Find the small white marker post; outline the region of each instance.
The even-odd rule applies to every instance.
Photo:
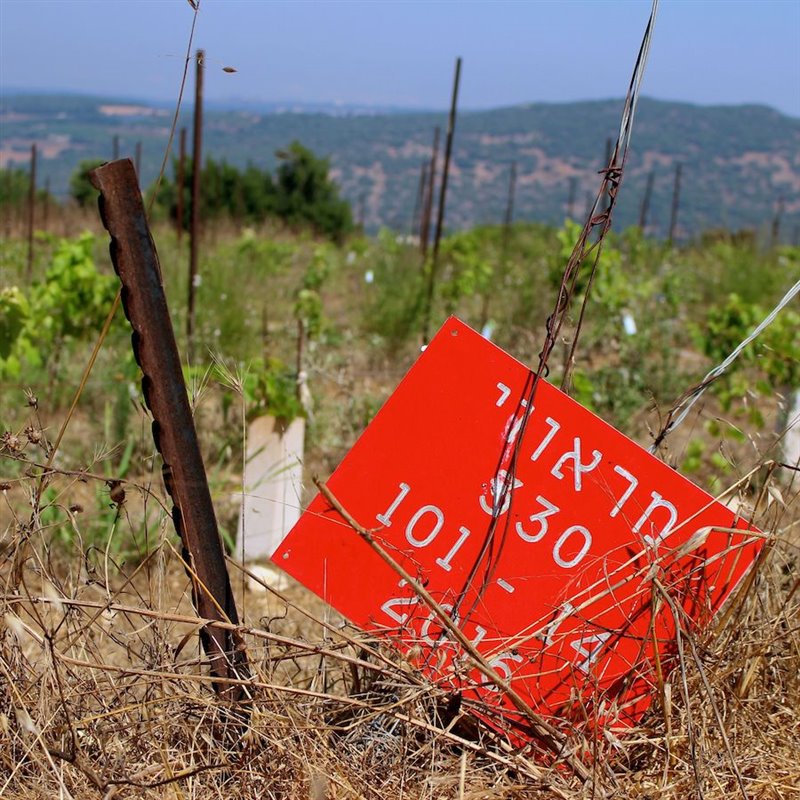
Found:
[[[285,426],[272,416],[263,416],[251,421],[248,430],[244,483],[244,494],[237,535],[236,555],[244,563],[269,559],[299,518],[301,510],[302,470],[305,424],[305,419],[299,416]],[[272,585],[285,579],[269,567],[252,568],[261,578]]]
[[[800,388],[789,389],[784,393],[787,405],[787,412],[784,424],[787,428],[784,436],[783,447],[784,461],[791,466],[800,466]]]

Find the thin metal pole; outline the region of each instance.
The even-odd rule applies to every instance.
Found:
[[[3,209],[4,215],[5,238],[10,240],[12,227],[12,212],[14,209],[13,195],[14,191],[13,173],[11,167],[7,165],[3,171],[6,193],[6,201]]]
[[[643,233],[647,226],[649,211],[654,185],[655,171],[651,170],[648,177],[642,202],[640,209],[639,222],[639,227]]]
[[[112,141],[112,160],[117,161],[120,155],[120,141],[118,135],[114,135]]]
[[[366,204],[366,193],[362,192],[359,198],[358,213],[358,225],[359,229],[363,232],[365,222]]]
[[[190,235],[190,253],[187,310],[187,356],[191,362],[193,356],[193,345],[196,285],[198,276],[198,265],[200,226],[200,219],[202,147],[202,115],[204,50],[198,50],[196,56],[196,74],[193,143],[193,159]]]
[[[426,161],[421,161],[420,175],[411,222],[411,236],[421,236],[421,216],[426,183],[428,165]]]
[[[41,226],[43,231],[47,233],[49,216],[50,192],[50,179],[49,177],[45,179],[42,213],[42,221]]]
[[[35,211],[36,176],[37,156],[37,147],[35,143],[31,145],[30,174],[28,204],[28,244],[27,267],[27,278],[29,282],[32,277],[34,254],[34,233]]]
[[[508,236],[513,221],[517,168],[516,160],[511,165],[509,177],[509,183],[506,208],[504,219],[504,236]]]
[[[670,225],[669,230],[668,243],[672,246],[676,233],[680,199],[682,164],[678,163],[676,166],[674,181],[671,209]]]
[[[458,93],[462,60],[459,56],[456,60],[455,72],[446,140],[442,181],[440,190],[436,229],[434,241],[434,249],[433,256],[435,265],[437,259],[443,228],[449,172],[452,150],[452,144],[455,130]]]
[[[427,253],[431,221],[437,164],[440,133],[440,128],[437,126],[434,131],[434,138],[428,178],[428,187],[424,205],[420,246],[421,244],[421,253],[424,263]]]
[[[304,323],[302,318],[298,316],[297,321],[296,360],[296,380],[295,384],[296,398],[301,401],[302,395],[302,388],[304,379],[303,372],[304,346],[306,335]]]
[[[510,248],[515,200],[517,168],[516,160],[511,165],[509,177],[509,182],[506,207],[504,215],[499,264],[505,271]],[[487,323],[489,316],[490,290],[488,286],[484,291],[481,311],[480,324],[482,330]]]
[[[177,226],[176,230],[178,246],[182,240],[184,224],[184,193],[185,171],[186,147],[186,128],[182,127],[180,131],[179,142],[179,153],[176,192],[177,190],[176,207]]]
[[[134,355],[143,373],[142,387],[146,404],[153,416],[152,430],[155,444],[163,460],[162,472],[166,488],[174,503],[172,519],[183,544],[186,569],[191,580],[195,606],[201,618],[238,626],[238,614],[226,567],[226,563],[182,371],[182,366],[169,314],[158,256],[148,225],[134,165],[129,158],[101,166],[90,173],[91,182],[100,192],[100,212],[103,224],[111,236],[110,255],[122,285],[122,304],[133,330],[132,341]],[[201,640],[214,676],[223,679],[247,678],[248,673],[246,655],[241,638],[234,629],[205,624],[201,630]],[[245,699],[245,690],[240,684],[216,683],[215,690],[233,702]]]
[[[772,220],[771,231],[771,247],[774,248],[779,244],[781,222],[785,206],[785,202],[783,196],[778,197],[776,212]]]
[[[591,191],[587,191],[586,196],[584,217],[588,219],[592,209],[595,198]]]
[[[428,276],[428,284],[426,296],[425,313],[423,320],[423,340],[426,344],[429,339],[429,332],[434,294],[440,244],[445,214],[446,198],[453,139],[455,130],[457,102],[462,60],[459,56],[456,60],[455,71],[446,139],[442,180],[440,190],[436,230],[434,240],[433,255]]]
[[[567,204],[567,218],[571,220],[574,219],[574,208],[577,191],[577,177],[572,176],[569,181],[569,190]]]

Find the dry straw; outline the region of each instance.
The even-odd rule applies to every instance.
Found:
[[[6,527],[0,561],[0,796],[19,798],[234,798],[271,797],[379,798],[696,797],[792,797],[800,779],[794,736],[800,724],[800,596],[797,570],[800,521],[796,483],[769,492],[777,471],[753,494],[748,475],[737,488],[753,496],[755,521],[766,533],[768,545],[755,571],[711,629],[697,633],[665,586],[654,580],[655,593],[674,615],[678,636],[677,668],[660,676],[656,702],[638,728],[624,733],[609,727],[598,741],[572,735],[556,761],[543,748],[514,749],[472,719],[466,708],[452,712],[450,692],[430,684],[399,655],[334,617],[300,588],[249,590],[246,617],[237,629],[248,649],[253,675],[247,682],[253,710],[242,739],[232,733],[230,707],[211,690],[213,681],[199,645],[199,627],[220,622],[196,619],[182,560],[170,536],[163,507],[154,503],[148,486],[129,482],[118,520],[119,534],[132,537],[145,519],[156,544],[135,567],[115,563],[112,552],[87,548],[81,541],[88,515],[69,510],[74,498],[100,477],[50,468],[46,482],[76,532],[73,545],[57,557],[50,547],[49,505],[38,494],[38,470],[26,455],[33,445],[21,443],[2,454],[25,465],[30,475],[4,484]],[[507,690],[489,667],[483,675]]]

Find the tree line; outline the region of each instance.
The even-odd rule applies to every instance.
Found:
[[[355,228],[349,202],[340,196],[338,186],[329,178],[329,160],[316,155],[298,141],[293,141],[286,149],[276,153],[279,163],[273,174],[250,163],[242,170],[224,160],[206,159],[201,172],[201,217],[205,220],[230,219],[256,225],[268,219],[276,219],[293,228],[309,227],[317,234],[339,241]],[[70,179],[69,195],[80,207],[88,207],[94,203],[97,194],[88,177],[91,170],[104,163],[103,159],[82,160]],[[176,158],[173,162],[173,178],[165,177],[158,188],[153,210],[154,215],[167,217],[177,223],[178,209],[178,162]],[[22,169],[5,170],[5,180],[0,181],[0,205],[18,206],[26,201],[28,188],[28,173]],[[188,230],[192,208],[191,189],[193,168],[190,161],[184,164],[182,208],[182,226]],[[154,184],[145,191],[150,197],[157,190]]]

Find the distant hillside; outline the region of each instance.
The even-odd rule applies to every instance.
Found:
[[[616,221],[619,227],[635,223],[649,171],[656,173],[648,230],[656,236],[666,233],[675,163],[683,163],[680,236],[687,237],[714,226],[768,228],[781,196],[786,203],[782,226],[784,238],[794,236],[800,221],[800,121],[763,106],[707,107],[642,99]],[[460,114],[457,125],[447,212],[448,228],[502,219],[510,164],[518,162],[516,217],[558,223],[565,217],[571,180],[575,180],[575,212],[582,215],[588,194],[597,190],[607,137],[617,134],[622,100],[556,104],[538,104]],[[409,229],[422,160],[429,158],[434,125],[447,126],[445,113],[300,113],[252,110],[208,111],[205,119],[204,152],[242,166],[247,162],[274,167],[274,152],[297,138],[319,154],[330,156],[331,170],[356,209],[363,200],[367,228]],[[122,155],[132,155],[137,141],[143,142],[143,182],[153,181],[159,167],[173,112],[163,106],[106,98],[39,94],[5,96],[0,103],[0,164],[26,164],[31,142],[36,140],[43,155],[39,170],[43,181],[49,176],[53,192],[65,195],[69,176],[80,158],[111,157],[112,137],[119,135]],[[191,129],[190,106],[179,123]]]

